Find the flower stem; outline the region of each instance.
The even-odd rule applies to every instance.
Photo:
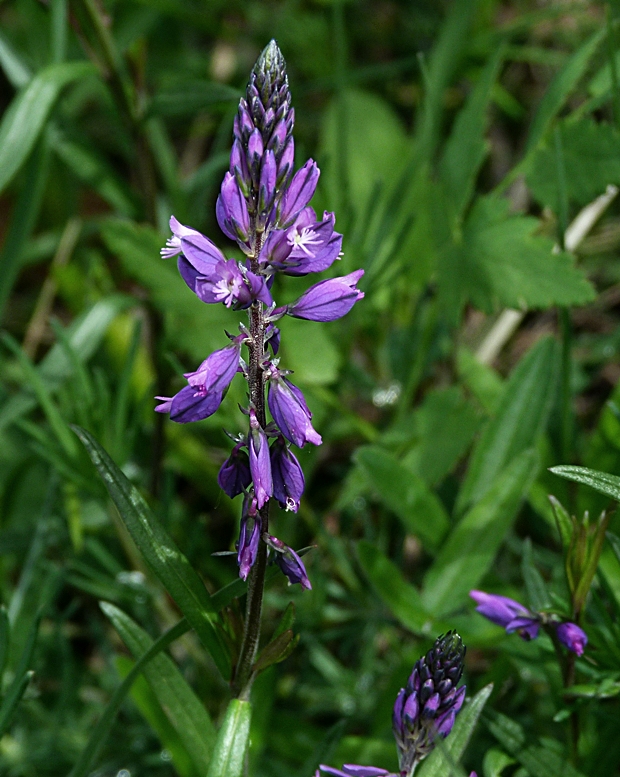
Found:
[[[267,561],[267,547],[261,538],[269,529],[269,501],[258,512],[257,519],[260,523],[260,538],[257,558],[249,574],[244,630],[240,653],[233,683],[233,690],[237,698],[248,699],[254,677],[253,666],[259,644],[265,576]],[[262,364],[265,348],[265,325],[263,304],[256,300],[249,310],[250,328],[248,378],[250,402],[254,407],[259,424],[264,429],[266,425],[265,386],[265,378]],[[251,258],[252,270],[257,271],[262,237],[262,233],[256,235],[254,256]]]

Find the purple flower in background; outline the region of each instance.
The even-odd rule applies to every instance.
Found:
[[[290,584],[300,583],[303,588],[309,590],[312,588],[311,584],[307,575],[305,567],[299,555],[291,548],[277,538],[269,535],[264,535],[263,539],[266,543],[274,552],[274,560],[288,579]]]
[[[438,736],[445,738],[452,730],[456,715],[461,708],[465,695],[465,686],[457,687],[463,671],[465,648],[459,635],[452,631],[437,639],[426,655],[417,661],[407,684],[398,694],[393,711],[393,730],[398,749],[401,774],[410,777],[418,763],[430,753],[435,746]]]
[[[335,769],[331,767],[321,764],[319,768],[315,773],[315,777],[320,777],[321,773],[338,777],[398,777],[398,776],[383,769],[371,766],[362,766],[350,764],[343,765],[342,770]]]
[[[433,647],[415,664],[406,686],[398,692],[393,711],[393,731],[397,745],[399,761],[399,776],[379,767],[345,764],[340,770],[321,764],[314,777],[325,774],[337,777],[411,777],[416,767],[435,747],[438,739],[447,737],[451,731],[457,714],[461,708],[465,697],[465,686],[457,687],[463,672],[465,649],[459,635],[452,631],[434,641]],[[473,771],[469,777],[477,777]]]
[[[247,453],[243,450],[246,446],[245,443],[238,443],[233,448],[229,457],[222,465],[218,474],[218,484],[227,495],[232,498],[244,492],[251,484],[252,480]]]
[[[507,597],[476,590],[471,590],[470,595],[477,604],[476,611],[494,623],[504,628],[507,633],[517,632],[524,640],[533,640],[538,636],[540,625],[540,616],[531,612],[521,604]]]
[[[287,446],[284,438],[280,436],[271,446],[270,452],[273,483],[273,495],[283,509],[290,511],[297,512],[300,500],[304,490],[305,482],[303,471],[297,459]]]
[[[293,317],[320,322],[326,322],[335,320],[347,314],[356,302],[364,297],[364,293],[357,289],[356,285],[364,274],[364,270],[358,270],[346,276],[321,281],[308,289],[297,301],[287,306],[287,313]]]
[[[578,656],[582,655],[587,644],[588,640],[586,633],[578,626],[571,622],[564,622],[557,625],[556,631],[559,641],[567,648]]]
[[[299,447],[303,447],[308,440],[318,446],[322,443],[322,438],[314,429],[311,423],[312,414],[309,410],[302,392],[282,375],[282,373],[272,364],[268,374],[269,384],[268,405],[275,422],[282,433],[288,440]]]
[[[342,236],[335,231],[335,214],[326,211],[320,220],[310,204],[321,173],[315,161],[310,159],[295,173],[294,115],[284,59],[275,41],[271,41],[256,62],[233,124],[233,139],[228,172],[224,175],[216,205],[216,217],[223,234],[238,245],[245,256],[243,260],[229,259],[208,237],[170,217],[171,234],[160,254],[165,258],[177,257],[178,271],[189,288],[204,304],[222,304],[234,310],[248,310],[248,320],[230,346],[210,355],[195,372],[184,375],[189,384],[172,397],[159,397],[156,409],[180,424],[205,419],[217,411],[236,372],[241,372],[248,385],[249,405],[241,410],[250,417],[247,435],[235,438],[233,450],[220,469],[217,482],[229,497],[245,494],[238,553],[239,573],[245,580],[259,555],[260,543],[269,538],[269,501],[273,497],[287,510],[297,512],[304,489],[304,476],[300,465],[285,440],[301,447],[308,441],[318,445],[323,441],[311,423],[312,415],[302,393],[269,358],[279,352],[280,330],[274,323],[284,315],[316,321],[331,321],[345,315],[363,295],[356,287],[364,271],[360,270],[315,284],[292,305],[276,307],[271,293],[276,273],[295,276],[327,270],[341,256]],[[303,563],[297,554],[278,540],[272,539],[271,554],[289,580],[310,587]],[[247,359],[241,359],[241,345],[248,349]],[[267,405],[274,423],[267,423]],[[359,771],[354,777],[371,777]]]

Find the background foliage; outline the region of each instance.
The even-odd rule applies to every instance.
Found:
[[[325,445],[300,452],[309,485],[299,515],[276,515],[277,534],[294,547],[317,545],[305,558],[314,590],[302,593],[275,575],[268,585],[265,634],[290,627],[293,601],[300,644],[284,664],[267,669],[254,688],[249,774],[310,775],[319,762],[361,762],[397,768],[390,728],[391,706],[412,665],[441,631],[457,627],[468,647],[466,681],[472,694],[492,681],[495,688],[463,762],[483,776],[617,775],[620,763],[620,539],[619,518],[613,516],[584,619],[591,645],[577,664],[577,686],[566,696],[550,639],[524,643],[475,615],[467,591],[479,586],[537,607],[569,611],[561,541],[546,494],[553,493],[572,513],[598,515],[610,498],[554,477],[548,466],[577,463],[612,473],[620,468],[619,354],[620,212],[610,185],[620,185],[619,8],[612,2],[312,0],[116,0],[101,7],[92,0],[14,0],[0,5],[0,199],[1,219],[0,595],[7,609],[0,615],[0,773],[7,775],[204,775],[229,695],[217,646],[239,623],[238,586],[210,598],[214,625],[180,621],[174,585],[195,585],[176,569],[175,542],[213,594],[237,578],[235,561],[211,553],[234,548],[240,505],[219,493],[215,477],[229,446],[222,430],[237,431],[241,381],[234,383],[220,413],[197,425],[178,426],[153,413],[153,395],[179,390],[181,376],[222,343],[230,313],[200,303],[159,255],[171,213],[212,237],[233,256],[213,217],[215,197],[228,162],[232,119],[252,63],[269,38],[276,38],[289,64],[299,158],[314,155],[323,171],[314,207],[334,210],[345,239],[340,275],[363,265],[365,299],[346,319],[326,326],[286,319],[283,360],[308,397]],[[69,424],[79,424],[109,453],[115,488],[135,486],[143,496],[135,521],[152,511],[162,528],[155,547],[170,547],[169,560],[155,575],[146,564]],[[172,627],[170,652],[133,671],[134,662]],[[580,211],[607,191],[585,229],[571,224]],[[287,278],[278,299],[293,300],[305,281]],[[247,726],[243,711],[228,709],[225,726]],[[578,723],[578,746],[571,749],[569,719]]]

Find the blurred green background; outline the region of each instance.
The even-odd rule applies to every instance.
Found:
[[[577,668],[580,693],[566,697],[549,638],[525,643],[476,616],[467,591],[479,587],[568,614],[561,542],[546,495],[553,492],[573,513],[598,515],[608,502],[550,475],[547,466],[575,463],[614,473],[620,468],[620,212],[613,187],[620,184],[620,65],[617,3],[476,0],[216,0],[6,1],[0,4],[0,461],[0,596],[8,612],[0,620],[0,667],[4,670],[0,711],[0,774],[12,777],[69,774],[133,659],[98,602],[113,602],[155,639],[181,617],[128,535],[69,423],[87,428],[139,490],[213,593],[237,577],[235,559],[210,555],[234,548],[241,504],[219,493],[215,476],[231,445],[223,430],[242,430],[243,382],[239,377],[215,417],[183,427],[153,413],[154,395],[170,395],[212,350],[221,347],[244,315],[201,303],[186,289],[173,262],[159,259],[171,215],[210,236],[231,257],[239,253],[218,230],[213,207],[228,161],[234,113],[253,64],[264,45],[275,37],[287,61],[296,119],[297,164],[313,156],[323,171],[313,207],[335,211],[345,250],[337,275],[363,267],[365,299],[345,319],[325,326],[291,319],[282,323],[282,362],[305,392],[325,444],[300,452],[308,487],[298,515],[275,511],[274,532],[293,547],[316,545],[305,557],[314,590],[302,593],[278,575],[268,583],[264,634],[271,635],[289,601],[295,602],[300,643],[291,658],[264,673],[255,686],[249,774],[267,777],[310,776],[320,761],[368,763],[396,769],[390,709],[414,662],[447,628],[458,628],[468,646],[466,682],[472,692],[493,680],[493,697],[463,761],[484,777],[619,774],[620,544],[605,544],[585,621],[591,644]],[[202,775],[200,760],[150,680],[136,681],[88,773],[100,777]],[[228,687],[191,633],[172,645],[171,657],[216,723],[228,698]],[[567,721],[574,710],[580,721],[576,767],[569,767]],[[286,278],[274,289],[280,304],[295,298],[308,281]],[[222,628],[232,635],[243,608],[237,601],[222,616]]]

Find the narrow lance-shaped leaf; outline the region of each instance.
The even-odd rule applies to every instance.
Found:
[[[133,683],[152,659],[176,639],[188,631],[190,627],[185,618],[183,619],[159,638],[139,659],[115,691],[102,714],[93,729],[86,746],[81,753],[69,776],[70,777],[84,777],[90,773],[99,752],[113,726],[115,718]]]
[[[496,414],[481,436],[473,452],[467,475],[457,499],[457,510],[461,511],[472,503],[478,502],[488,491],[497,475],[522,451],[533,446],[545,427],[553,399],[559,365],[559,350],[555,341],[549,337],[538,342],[522,359],[511,375],[506,387]]]
[[[217,738],[207,777],[241,777],[244,769],[246,754],[248,748],[251,717],[251,707],[250,702],[237,699],[232,699],[229,704]]]
[[[399,621],[407,628],[417,634],[429,634],[432,629],[432,619],[423,606],[420,595],[416,589],[404,579],[398,567],[391,561],[377,548],[369,542],[362,540],[357,544],[357,550],[361,565],[377,593]]]
[[[40,71],[15,98],[5,113],[0,124],[0,192],[4,189],[25,161],[35,144],[55,103],[63,88],[71,82],[96,73],[95,67],[89,62],[54,63]]]
[[[522,453],[501,473],[486,494],[461,520],[451,533],[425,577],[422,600],[426,610],[440,617],[454,611],[466,601],[470,589],[476,588],[492,564],[496,554],[537,472],[539,464],[536,452],[530,450]]]
[[[163,527],[150,510],[144,499],[104,450],[88,432],[78,427],[73,427],[86,448],[91,459],[95,465],[131,536],[155,575],[175,601],[202,642],[213,658],[221,674],[227,679],[230,675],[230,658],[215,626],[216,614],[209,595],[199,577]]]
[[[215,738],[215,729],[209,715],[188,684],[170,657],[160,652],[144,669],[144,676],[158,700],[192,760],[199,774],[203,774],[207,769],[212,755]],[[125,643],[136,658],[148,651],[153,645],[153,641],[146,632],[121,610],[109,603],[102,603],[101,608],[111,621]]]

